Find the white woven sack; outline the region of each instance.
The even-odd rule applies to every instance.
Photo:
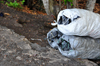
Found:
[[[57,27],[59,31],[66,35],[72,35],[85,36],[89,36],[95,38],[100,38],[100,15],[96,13],[94,13],[90,11],[82,9],[67,9],[60,11],[57,18],[57,23],[53,24],[55,23],[52,23],[52,25],[56,25],[57,24]]]
[[[68,36],[64,35],[60,38],[62,38],[69,42],[71,46],[72,50],[67,51],[63,51],[59,46],[58,48],[61,54],[67,57],[74,58],[81,58],[86,59],[84,58],[93,59],[98,59],[100,56],[100,39],[95,39],[88,37],[82,37],[72,36]]]
[[[67,57],[72,58],[79,58],[86,59],[84,58],[93,59],[99,59],[100,57],[100,39],[96,39],[89,37],[84,37],[76,36],[68,35],[70,36],[66,35],[63,35],[63,34],[59,32],[57,28],[54,28],[48,32],[47,35],[47,40],[49,44],[51,47],[59,50],[61,54]],[[62,39],[64,40],[61,40]]]

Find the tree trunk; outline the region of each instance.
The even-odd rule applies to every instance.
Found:
[[[48,16],[50,14],[49,7],[49,0],[42,0],[43,2],[44,7],[47,14]]]
[[[78,8],[78,0],[73,0],[73,8]]]
[[[93,11],[95,4],[96,0],[87,0],[87,2],[86,9],[90,11]]]
[[[73,8],[71,6],[71,3],[69,2],[67,2],[67,9]]]
[[[56,1],[52,0],[42,0],[44,5],[45,10],[48,16],[49,15],[53,15],[53,17],[55,17],[55,20],[58,13],[60,10],[58,5],[56,5]]]
[[[54,1],[53,0],[49,0],[49,13],[50,11],[49,15],[53,15],[54,13]]]
[[[68,9],[73,8],[78,8],[78,4],[77,1],[79,0],[73,0],[73,1],[72,5],[73,3],[72,7],[70,2],[67,2],[67,7]]]
[[[59,0],[59,10],[61,10],[61,0]]]
[[[48,15],[52,15],[56,17],[58,13],[61,9],[61,0],[59,0],[59,5],[55,5],[57,4],[56,0],[42,0],[43,2],[44,7],[47,14]],[[70,2],[67,2],[67,8],[70,8],[68,9],[73,8],[77,8],[78,7],[77,4],[77,0],[73,0],[73,4],[72,2],[73,6],[72,7]]]

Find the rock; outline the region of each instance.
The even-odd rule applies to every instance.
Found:
[[[13,24],[17,27],[24,27],[22,25],[17,22],[16,22]]]
[[[42,47],[36,43],[33,44],[32,42],[31,46],[33,50],[42,51],[46,51],[48,49],[46,47]]]
[[[23,59],[19,56],[17,56],[16,58],[17,60],[21,60]]]
[[[35,51],[27,49],[26,49],[24,50],[23,50],[22,54],[31,56],[35,56],[40,53],[34,50]]]
[[[31,46],[30,45],[25,43],[26,42],[21,41],[17,41],[17,47],[23,49],[31,49]]]

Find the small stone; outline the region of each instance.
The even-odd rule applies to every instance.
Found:
[[[19,56],[17,56],[16,58],[17,60],[21,60],[23,59]]]
[[[37,55],[39,52],[28,49],[24,49],[22,53],[22,54],[32,56],[37,56]]]
[[[31,49],[31,47],[28,43],[27,45],[24,41],[17,41],[16,43],[18,44],[16,44],[18,48],[25,49]]]
[[[45,63],[41,63],[44,65],[45,65]]]
[[[36,43],[32,44],[31,45],[32,49],[39,51],[41,51],[45,50],[45,47],[42,47]]]
[[[17,27],[24,27],[22,25],[16,22],[13,24]]]

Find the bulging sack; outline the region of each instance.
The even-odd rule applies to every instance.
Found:
[[[64,35],[60,32],[59,31],[57,28],[53,28],[52,30],[47,33],[47,38],[48,42],[50,45],[50,46],[59,50],[61,54],[67,57],[72,58],[81,58],[86,59],[84,58],[93,59],[98,59],[100,56],[100,39],[94,39],[90,37],[82,37],[69,35],[68,37],[68,35]]]
[[[60,40],[59,39],[62,35],[63,34],[59,31],[58,30],[57,28],[53,28],[52,30],[47,33],[47,40],[49,44],[52,48],[58,49],[58,44],[56,43]]]
[[[82,9],[67,9],[60,11],[57,18],[57,23],[53,24],[55,23],[52,23],[52,25],[56,25],[57,24],[57,27],[59,31],[66,35],[72,35],[85,36],[89,36],[95,38],[100,38],[100,15],[96,13],[94,13],[90,11]]]

